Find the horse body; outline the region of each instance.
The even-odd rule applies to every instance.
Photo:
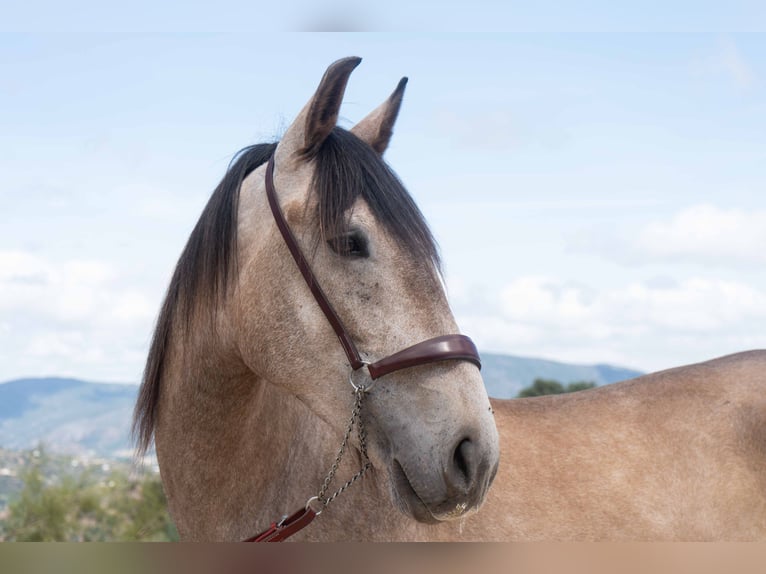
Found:
[[[179,261],[158,321],[133,421],[141,450],[154,438],[169,507],[183,540],[241,540],[256,534],[314,497],[332,465],[356,400],[362,400],[364,431],[352,436],[338,467],[336,484],[321,497],[323,514],[295,540],[734,539],[766,537],[766,455],[765,351],[742,354],[566,396],[489,402],[479,372],[470,360],[445,360],[403,368],[377,379],[369,393],[354,392],[348,382],[354,361],[310,293],[317,281],[365,359],[373,362],[414,344],[457,332],[440,278],[436,248],[418,209],[382,160],[402,98],[405,82],[380,106],[348,132],[334,127],[346,82],[358,59],[350,58],[332,64],[314,95],[279,142],[245,149],[212,196]],[[316,275],[304,282],[276,225],[265,194],[266,161],[275,167],[273,182],[283,216]],[[331,492],[366,464],[368,450],[371,469],[332,502]]]
[[[766,536],[766,351],[753,351],[648,375],[633,380],[566,395],[493,401],[501,444],[501,466],[495,483],[481,512],[465,521],[463,538],[499,540],[763,540]]]

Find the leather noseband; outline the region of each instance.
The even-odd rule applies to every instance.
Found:
[[[352,370],[357,371],[366,365],[372,380],[402,369],[447,360],[464,360],[472,363],[480,369],[482,364],[477,350],[471,339],[464,335],[454,334],[444,335],[423,341],[375,362],[369,363],[363,360],[353,340],[321,288],[286,221],[277,199],[273,180],[274,164],[273,154],[266,168],[265,181],[268,201],[278,228],[301,273],[316,301],[332,327],[349,360]]]

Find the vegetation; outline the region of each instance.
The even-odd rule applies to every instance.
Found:
[[[597,385],[593,382],[584,381],[572,382],[565,386],[561,383],[552,379],[546,379],[538,378],[534,380],[532,385],[521,390],[517,396],[518,398],[531,397],[555,394],[569,393],[593,388]]]
[[[0,514],[0,541],[173,541],[179,538],[166,509],[166,502],[159,476],[155,473],[132,475],[127,464],[113,468],[111,464],[85,465],[68,457],[69,465],[62,465],[62,457],[52,457],[39,450],[34,450],[36,456],[27,456],[25,465],[18,470],[23,483],[21,491],[13,496],[7,509]]]

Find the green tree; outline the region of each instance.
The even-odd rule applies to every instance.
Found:
[[[531,386],[525,388],[520,391],[517,396],[520,398],[556,394],[560,394],[566,391],[563,386],[559,381],[550,379],[536,378]]]
[[[119,497],[113,508],[122,519],[116,533],[118,540],[131,541],[178,541],[178,533],[167,511],[167,502],[161,482],[158,477],[154,476],[135,483],[131,487],[127,496]]]
[[[596,383],[588,381],[580,381],[576,382],[568,383],[566,391],[568,393],[580,391],[585,390],[596,387]]]
[[[107,475],[86,469],[74,474],[71,470],[75,465],[70,458],[54,461],[43,452],[37,451],[21,474],[25,484],[22,491],[8,507],[8,517],[3,529],[3,538],[12,541],[178,541],[178,535],[166,508],[166,501],[159,477],[153,473],[138,477],[129,476],[125,470],[114,470]]]
[[[65,495],[58,489],[51,489],[46,487],[39,463],[35,464],[23,472],[22,476],[25,486],[21,493],[20,498],[9,506],[9,518],[5,529],[10,535],[12,540],[32,542],[37,541],[53,541],[66,540],[66,534],[68,529],[67,518],[67,512],[68,502]]]
[[[532,397],[555,394],[570,393],[588,389],[597,386],[594,382],[581,381],[569,383],[566,387],[558,381],[551,379],[536,378],[531,386],[523,388],[517,395],[518,398]]]

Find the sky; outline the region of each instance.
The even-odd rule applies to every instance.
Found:
[[[386,98],[403,75],[410,79],[387,159],[420,206],[441,245],[450,300],[461,329],[475,340],[480,350],[582,363],[610,363],[650,372],[766,345],[766,34],[709,32],[699,16],[683,20],[692,33],[505,33],[253,34],[239,18],[229,33],[166,31],[57,33],[51,30],[58,14],[48,11],[35,32],[0,32],[0,381],[25,376],[61,375],[106,382],[139,382],[156,315],[175,262],[207,199],[237,149],[279,136],[313,92],[326,67],[338,57],[363,56],[349,83],[339,125],[350,127]],[[364,26],[376,20],[372,9],[348,24]]]

